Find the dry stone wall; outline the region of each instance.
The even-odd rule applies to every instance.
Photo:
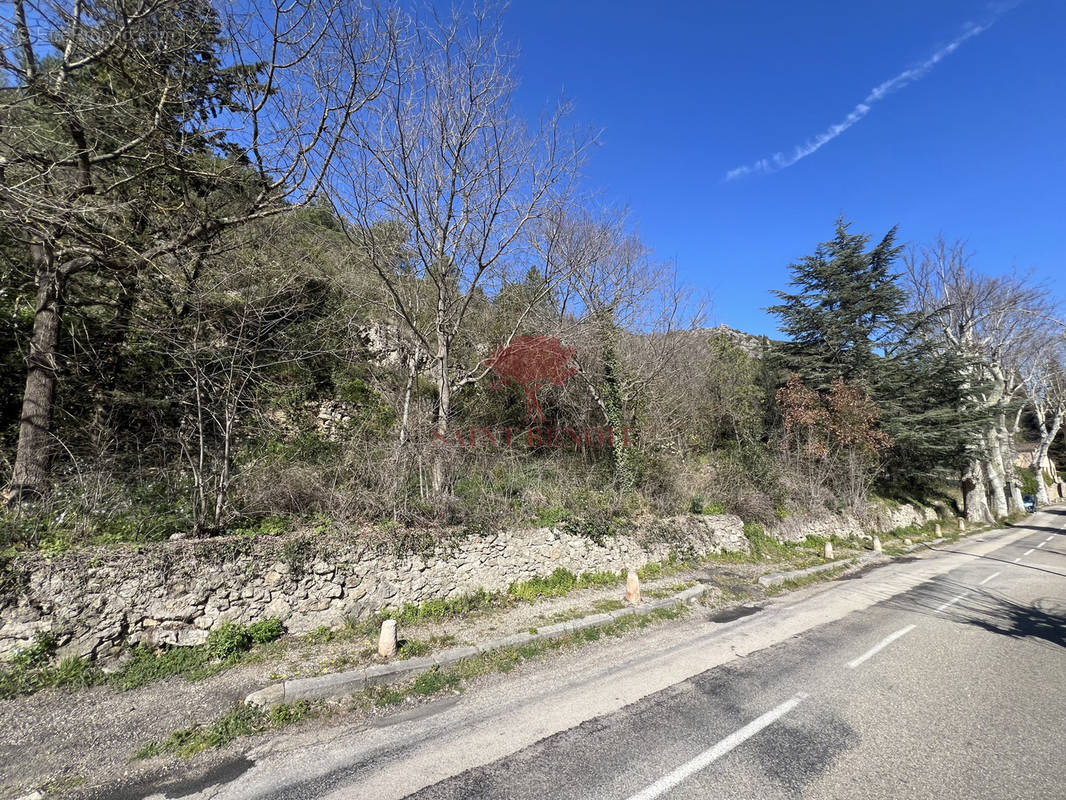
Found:
[[[111,659],[132,643],[191,645],[204,643],[209,632],[226,622],[250,623],[269,616],[282,619],[290,631],[299,633],[405,604],[457,597],[479,590],[503,591],[511,584],[564,568],[574,573],[617,571],[665,559],[670,552],[688,555],[749,550],[740,518],[728,515],[674,517],[599,542],[554,527],[471,536],[440,544],[427,553],[398,556],[367,546],[368,536],[328,534],[170,541],[134,549],[94,548],[48,557],[37,554],[20,556],[4,564],[0,573],[0,659],[31,643],[36,633],[53,633],[60,643],[60,655],[79,655],[99,659]]]
[[[770,528],[769,533],[780,541],[791,542],[801,541],[810,536],[828,538],[832,536],[859,539],[869,538],[873,534],[879,534],[910,526],[919,526],[939,518],[938,512],[932,508],[904,504],[897,506],[871,506],[863,516],[849,514],[789,517]]]

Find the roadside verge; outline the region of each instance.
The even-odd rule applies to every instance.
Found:
[[[514,647],[557,638],[586,629],[607,625],[625,617],[650,614],[659,609],[671,607],[695,601],[707,591],[707,586],[697,585],[672,596],[609,612],[596,614],[487,641],[479,644],[447,649],[433,655],[376,665],[361,669],[282,681],[249,694],[245,700],[246,704],[268,707],[304,700],[338,698],[378,685],[401,683],[431,669],[451,666],[464,659],[508,647]]]

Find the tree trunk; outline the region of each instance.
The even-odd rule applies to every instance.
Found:
[[[7,495],[13,500],[25,493],[38,493],[46,490],[54,441],[50,431],[57,371],[57,347],[60,332],[63,273],[56,269],[52,252],[45,246],[33,245],[31,251],[37,270],[37,299],[32,336],[27,361],[28,368],[22,406],[16,458]]]
[[[994,519],[989,509],[987,501],[987,489],[983,470],[980,462],[976,460],[970,462],[962,476],[961,483],[964,505],[964,514],[967,521],[978,523],[994,523]]]
[[[1007,517],[1009,513],[1006,497],[1006,477],[1003,459],[1003,454],[997,430],[993,427],[986,433],[985,441],[988,458],[985,463],[990,495],[992,513],[996,519]]]
[[[622,488],[632,488],[635,479],[631,455],[624,431],[623,400],[621,382],[621,369],[618,357],[616,330],[613,320],[609,319],[601,333],[602,356],[604,375],[604,388],[603,395],[605,419],[612,432],[611,443],[615,479]]]
[[[447,337],[442,332],[438,337],[438,349],[435,357],[438,373],[437,377],[439,394],[436,412],[435,427],[437,434],[441,440],[435,449],[431,472],[431,492],[437,496],[443,492],[445,481],[444,470],[445,446],[448,430],[448,417],[450,409],[450,397],[451,389],[448,371],[449,342]]]
[[[400,445],[404,445],[409,437],[409,425],[411,401],[417,380],[420,351],[417,344],[415,350],[408,360],[408,375],[403,396],[402,413],[400,422],[399,439]]]
[[[1050,427],[1046,424],[1046,416],[1040,412],[1038,416],[1041,438],[1033,459],[1032,468],[1036,476],[1037,486],[1036,501],[1041,504],[1051,503],[1043,476],[1044,467],[1050,446],[1057,436],[1062,424],[1065,410],[1060,408],[1055,410]]]
[[[1006,423],[1006,411],[1001,411],[997,419],[997,431],[1000,444],[1002,460],[1009,496],[1010,511],[1014,513],[1024,512],[1024,505],[1021,488],[1021,483],[1017,475],[1017,468],[1016,463],[1017,455],[1014,445],[1014,438]]]

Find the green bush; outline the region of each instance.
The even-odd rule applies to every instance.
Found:
[[[785,553],[787,549],[784,545],[766,533],[764,528],[757,523],[746,523],[743,528],[744,534],[750,543],[752,556],[759,559],[781,555]]]
[[[691,501],[690,506],[690,513],[698,515],[717,515],[727,513],[726,506],[719,502],[706,502],[702,496],[694,496]]]
[[[637,570],[637,574],[640,580],[652,580],[661,576],[663,572],[663,566],[658,562],[649,562]]]
[[[280,619],[271,617],[263,619],[248,626],[248,633],[251,639],[254,644],[264,644],[272,642],[280,638],[285,633],[285,629]]]
[[[555,597],[564,595],[578,585],[578,577],[565,568],[557,568],[547,577],[535,577],[527,581],[512,583],[508,589],[508,594],[518,599],[532,601],[540,597]]]
[[[56,639],[50,634],[38,634],[33,644],[17,652],[9,662],[0,669],[0,699],[7,699],[31,693],[50,687],[56,687],[72,689],[83,688],[99,683],[103,677],[101,672],[88,661],[80,656],[65,657],[54,667],[52,663],[56,650]]]
[[[535,523],[538,527],[554,527],[569,520],[570,514],[566,509],[559,507],[552,507],[550,508],[538,508],[536,512]]]
[[[578,585],[583,588],[593,586],[609,586],[614,585],[625,579],[624,576],[614,572],[606,571],[602,572],[590,572],[582,573],[578,580]]]
[[[284,517],[272,515],[260,519],[256,524],[238,527],[231,527],[228,532],[234,535],[240,535],[252,537],[263,536],[278,536],[290,532],[290,520]]]
[[[205,646],[211,656],[224,661],[236,658],[251,648],[253,641],[251,634],[244,626],[230,622],[226,622],[208,634]]]
[[[47,633],[39,633],[35,636],[33,644],[18,651],[11,659],[12,666],[18,669],[31,669],[43,667],[48,664],[55,653],[57,645],[54,635]]]
[[[598,516],[581,519],[568,519],[563,526],[566,532],[586,538],[601,546],[605,544],[606,540],[617,533],[613,519]]]

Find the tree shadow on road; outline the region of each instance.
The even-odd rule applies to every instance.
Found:
[[[990,611],[986,610],[981,616],[965,620],[967,622],[990,632],[1003,634],[1019,640],[1042,640],[1066,649],[1066,610],[1056,601],[1045,598],[1037,601],[1034,605],[1023,605],[1005,598],[997,598],[995,608]]]
[[[1066,535],[1066,530],[1059,527],[1023,524],[1015,524],[1010,526],[1010,530],[1024,531],[1033,531],[1046,532],[1059,535]]]
[[[888,603],[910,611],[917,611],[962,624],[971,625],[987,631],[1048,646],[1066,648],[1066,604],[1061,598],[1041,598],[1031,603],[1020,603],[993,591],[974,588],[952,582],[939,581],[921,586]]]

